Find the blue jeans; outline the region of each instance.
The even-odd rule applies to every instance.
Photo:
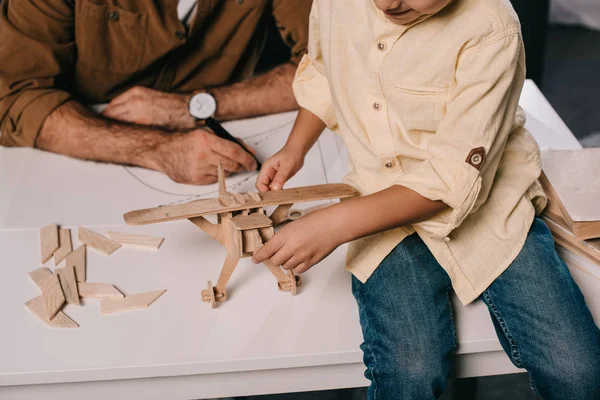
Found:
[[[585,303],[583,295],[555,250],[552,237],[544,222],[535,218],[522,251],[506,271],[491,284],[481,297],[488,307],[502,347],[517,367],[525,368],[530,376],[533,389],[545,399],[589,400],[600,399],[600,333]],[[452,355],[457,343],[450,299],[451,282],[446,272],[442,269],[418,235],[413,234],[402,242],[385,258],[365,284],[353,278],[353,292],[358,305],[364,341],[361,347],[367,368],[365,375],[371,382],[368,392],[369,399],[387,400],[392,399],[434,399],[444,392],[449,375]]]

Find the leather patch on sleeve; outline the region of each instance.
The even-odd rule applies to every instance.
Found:
[[[465,162],[469,164],[478,170],[480,170],[484,163],[485,159],[485,149],[482,147],[477,147],[479,148],[472,149],[465,161]]]

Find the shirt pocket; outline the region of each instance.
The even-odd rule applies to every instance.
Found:
[[[77,2],[76,22],[76,43],[78,55],[78,62],[92,69],[124,74],[136,72],[141,66],[144,51],[147,25],[147,16],[145,12],[134,12],[112,5],[100,4],[100,0],[82,0]]]
[[[403,81],[392,81],[389,95],[391,99],[391,103],[390,112],[396,114],[400,122],[409,134],[413,134],[421,132],[435,133],[439,124],[446,113],[446,107],[448,88],[444,87],[426,86],[419,85]]]

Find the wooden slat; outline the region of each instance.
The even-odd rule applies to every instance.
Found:
[[[109,255],[121,247],[120,244],[112,240],[93,231],[83,227],[78,227],[78,235],[79,241],[85,244],[86,246],[91,247],[106,255]]]
[[[110,231],[105,234],[116,242],[124,246],[128,246],[140,248],[144,248],[149,249],[158,250],[162,243],[165,238],[155,237],[144,235],[137,234],[118,232]]]
[[[79,282],[78,285],[79,292],[79,296],[83,298],[95,298],[99,299],[112,298],[123,298],[124,296],[116,287],[110,284],[104,283],[95,283]]]
[[[59,247],[59,243],[58,228],[56,224],[51,224],[44,227],[40,230],[41,257],[42,264],[48,261]]]
[[[28,301],[25,305],[35,316],[47,326],[53,328],[77,328],[80,326],[60,310],[52,320],[48,319],[45,308],[44,300],[42,296],[37,297]]]
[[[262,200],[258,202],[250,197],[245,205],[225,207],[221,205],[218,199],[209,199],[193,201],[188,203],[133,211],[129,212],[124,215],[125,222],[130,225],[141,225],[185,218],[191,218],[203,215],[237,211],[247,209],[320,200],[341,199],[356,196],[358,192],[348,184],[327,184],[265,192],[260,194]]]
[[[257,212],[249,215],[238,215],[233,217],[232,220],[234,226],[237,230],[241,230],[254,229],[272,226],[273,224],[270,218],[261,212]]]
[[[65,302],[65,298],[57,275],[53,274],[41,281],[41,286],[43,295],[46,314],[49,320],[53,319]]]
[[[100,313],[104,315],[112,313],[127,311],[141,308],[145,308],[149,306],[167,291],[165,290],[157,290],[159,291],[154,291],[130,295],[123,298],[111,298],[100,300]]]
[[[70,229],[64,229],[60,228],[59,231],[59,238],[60,246],[54,253],[54,264],[55,266],[59,264],[72,250],[72,243],[71,238]]]
[[[583,241],[578,239],[569,231],[557,223],[546,217],[543,218],[554,237],[556,242],[560,244],[564,247],[575,253],[583,256],[600,265],[600,241],[596,240],[592,241]]]
[[[42,267],[43,268],[40,268],[30,272],[29,275],[32,280],[41,291],[42,289],[41,282],[45,279],[54,274],[52,272],[50,269]]]
[[[60,283],[62,289],[67,303],[79,305],[80,303],[78,289],[74,266],[70,265],[67,265],[64,267],[56,270]]]
[[[66,266],[73,266],[75,271],[76,279],[79,283],[86,280],[86,245],[81,245],[75,250],[68,254],[66,258]]]

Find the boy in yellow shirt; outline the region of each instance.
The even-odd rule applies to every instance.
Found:
[[[547,201],[537,179],[541,173],[538,146],[524,127],[524,114],[517,104],[525,77],[523,46],[518,18],[507,0],[314,0],[310,21],[309,51],[298,68],[293,89],[301,109],[285,147],[265,163],[256,183],[259,191],[277,190],[302,167],[305,156],[326,126],[343,135],[350,156],[350,171],[345,180],[358,189],[362,196],[313,213],[286,226],[254,256],[255,263],[267,259],[301,274],[342,244],[350,241],[346,267],[353,273],[353,292],[357,301],[364,340],[363,348],[370,399],[431,399],[443,393],[456,343],[449,293],[452,288],[464,305],[480,297],[488,306],[502,346],[515,365],[528,370],[533,388],[546,399],[600,399],[600,335],[580,291],[555,250],[550,232],[537,216]]]

